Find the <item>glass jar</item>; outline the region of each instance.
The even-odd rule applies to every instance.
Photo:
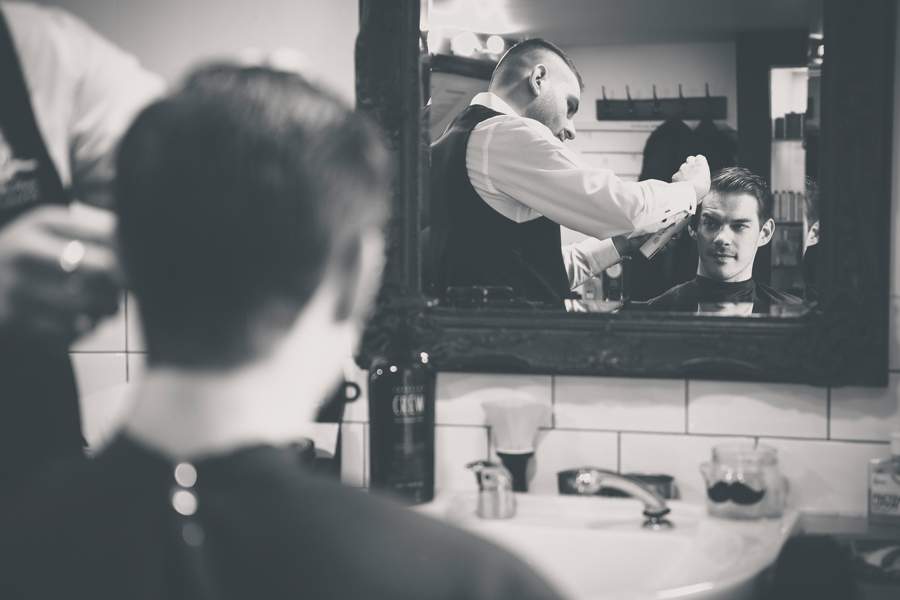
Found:
[[[752,519],[780,517],[784,509],[787,483],[778,470],[777,450],[769,446],[740,443],[729,443],[713,447],[712,462],[704,463],[699,467],[706,481],[708,513],[712,516],[736,519]]]

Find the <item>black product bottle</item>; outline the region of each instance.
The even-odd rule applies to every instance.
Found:
[[[373,489],[384,491],[402,501],[417,504],[432,501],[434,493],[435,374],[428,364],[427,354],[420,353],[400,359],[376,359],[370,367],[368,382],[370,433],[370,484]]]

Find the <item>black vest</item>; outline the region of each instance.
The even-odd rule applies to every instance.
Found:
[[[82,439],[77,393],[71,364],[65,347],[47,346],[26,332],[17,331],[14,326],[0,330],[0,496],[22,483],[45,463],[62,456],[81,456],[84,443]],[[4,18],[0,11],[0,155],[0,227],[4,227],[25,212],[43,204],[67,204],[68,200],[37,126],[16,52]]]
[[[570,298],[570,287],[562,256],[559,225],[543,216],[521,224],[507,218],[488,205],[478,194],[470,182],[466,166],[466,152],[470,134],[478,123],[501,114],[484,106],[472,105],[461,112],[441,138],[432,145],[430,180],[431,200],[431,262],[436,294],[441,298],[449,286],[510,286],[520,296],[533,301],[539,301],[564,309],[564,299]]]

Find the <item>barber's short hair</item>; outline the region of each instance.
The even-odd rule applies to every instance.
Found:
[[[748,195],[757,200],[759,222],[760,226],[774,217],[774,199],[765,180],[758,175],[743,167],[728,167],[714,172],[711,179],[710,192],[717,192],[723,195]],[[699,223],[700,210],[692,220],[692,227],[696,230]]]
[[[496,81],[499,85],[504,86],[515,82],[521,72],[528,69],[541,62],[547,54],[554,54],[560,58],[576,76],[580,89],[584,91],[584,85],[581,76],[571,59],[556,45],[541,38],[530,38],[513,45],[502,57],[495,68],[492,76],[491,85]]]
[[[264,68],[213,64],[193,72],[179,91],[143,110],[124,138],[117,157],[116,199],[121,255],[130,285],[138,298],[150,362],[193,368],[229,368],[263,354],[289,329],[318,286],[329,261],[347,253],[365,231],[384,226],[390,159],[371,124],[298,75]]]

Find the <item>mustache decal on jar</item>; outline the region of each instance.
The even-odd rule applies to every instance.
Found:
[[[716,503],[722,503],[730,500],[737,504],[747,506],[755,504],[761,501],[766,494],[766,490],[764,489],[758,491],[745,484],[738,481],[729,484],[723,481],[720,481],[707,489],[707,494],[710,500]]]

